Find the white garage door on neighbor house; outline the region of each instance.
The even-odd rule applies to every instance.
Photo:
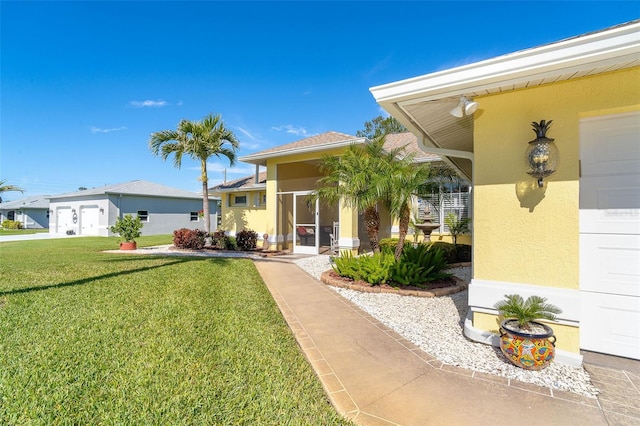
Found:
[[[640,112],[612,116],[583,119],[580,124],[581,169],[580,188],[580,301],[581,305],[580,336],[582,349],[626,357],[640,359]]]

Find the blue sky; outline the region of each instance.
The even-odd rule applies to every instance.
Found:
[[[208,113],[219,113],[241,142],[240,156],[331,130],[354,134],[381,113],[368,88],[553,42],[640,18],[640,1],[508,2],[363,2],[17,2],[1,1],[0,178],[26,189],[24,194],[9,192],[2,194],[5,201],[39,194],[55,194],[138,179],[143,179],[195,192],[201,189],[198,163],[185,158],[180,170],[152,155],[147,147],[150,133],[175,127],[181,119],[199,120]],[[210,161],[209,176],[211,185],[221,182],[226,167],[228,181],[253,173],[253,166],[240,163],[233,168],[214,157]]]

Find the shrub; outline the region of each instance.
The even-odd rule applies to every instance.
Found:
[[[350,251],[343,251],[340,257],[335,259],[334,265],[332,266],[335,272],[344,277],[350,278],[354,280],[361,280],[373,285],[386,283],[389,279],[389,271],[395,261],[393,254],[387,252],[371,255],[365,255],[358,257],[354,257]]]
[[[255,249],[257,245],[258,233],[252,230],[246,228],[236,234],[236,240],[238,249],[247,251]]]
[[[141,230],[143,226],[141,219],[137,215],[135,218],[130,214],[128,214],[123,217],[118,219],[114,225],[110,227],[111,232],[116,233],[121,237],[127,242],[134,242],[136,237],[137,238],[141,236]]]
[[[429,248],[437,248],[443,251],[447,263],[458,263],[457,257],[456,248],[453,244],[440,241],[430,243]]]
[[[400,258],[392,267],[390,271],[390,277],[392,281],[404,285],[419,285],[427,282],[450,277],[450,275],[441,271],[448,265],[443,251],[437,247],[432,247],[425,245],[419,245],[416,247],[406,245]]]
[[[228,238],[225,234],[225,231],[221,230],[216,230],[216,231],[210,234],[210,235],[212,242],[212,248],[216,249],[223,250],[227,248],[227,242]]]
[[[237,243],[236,238],[235,238],[231,236],[227,236],[225,240],[225,249],[228,250],[237,250]]]
[[[175,247],[183,249],[189,249],[200,250],[204,248],[207,234],[203,231],[198,229],[191,230],[186,228],[182,228],[177,230],[173,233],[174,236],[173,241]]]
[[[395,249],[400,239],[396,238],[384,238],[379,241],[380,251],[387,250],[391,250],[391,252],[395,252]],[[412,242],[405,239],[404,246],[412,245]]]
[[[471,246],[469,245],[463,244],[459,244],[455,246],[456,260],[456,262],[470,262],[472,257],[472,253]]]
[[[8,220],[9,219],[2,221],[2,227],[5,229],[21,229],[24,227],[23,226],[22,222],[18,221]]]

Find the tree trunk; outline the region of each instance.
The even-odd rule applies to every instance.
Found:
[[[371,247],[374,253],[380,253],[380,249],[378,241],[378,236],[380,224],[380,219],[379,214],[375,206],[366,208],[364,212],[364,218]]]
[[[206,159],[201,161],[201,170],[202,174],[201,177],[203,188],[203,210],[205,231],[208,235],[210,232],[210,211],[209,206],[208,183]]]
[[[407,205],[402,211],[399,220],[399,239],[398,244],[395,251],[395,259],[398,261],[402,253],[403,247],[404,249],[404,244],[408,230],[410,219],[410,210]]]

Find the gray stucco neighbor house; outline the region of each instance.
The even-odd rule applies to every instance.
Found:
[[[11,220],[18,221],[22,223],[23,228],[28,229],[39,229],[48,228],[49,224],[49,203],[48,196],[44,195],[38,195],[21,199],[0,203],[0,224],[5,220]]]
[[[108,230],[118,219],[128,214],[140,217],[144,224],[141,235],[171,234],[174,230],[182,228],[197,229],[204,229],[204,220],[200,215],[203,208],[201,195],[195,193],[142,180],[133,181],[53,196],[49,197],[49,232],[55,234],[93,235],[108,236],[115,235]],[[210,198],[211,223],[216,225],[218,213],[218,199]]]

